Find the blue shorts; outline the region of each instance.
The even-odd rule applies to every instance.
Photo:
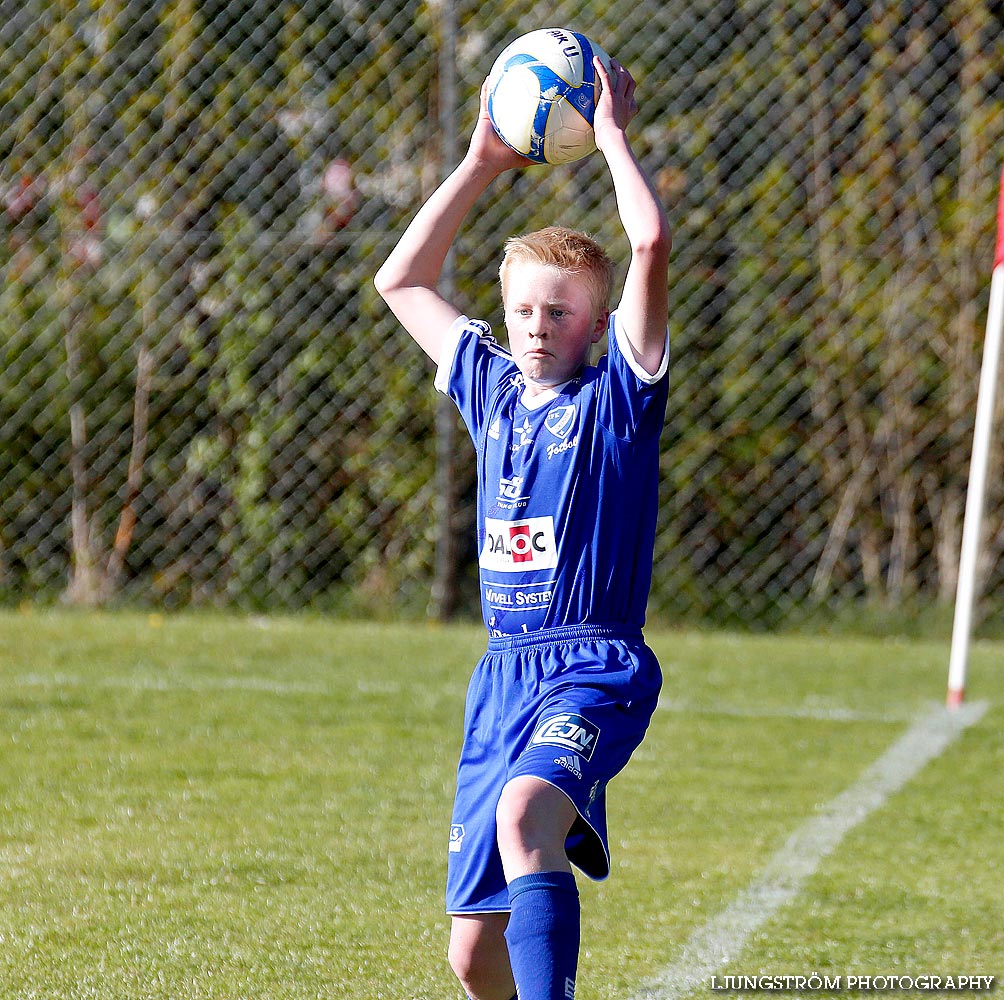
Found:
[[[506,782],[518,776],[534,776],[565,792],[579,813],[565,844],[569,860],[589,877],[600,881],[610,873],[606,818],[606,786],[624,766],[643,738],[658,699],[662,679],[659,664],[639,633],[593,626],[569,626],[515,637],[493,638],[473,674],[467,695],[464,743],[460,759],[448,854],[447,913],[455,914],[509,911],[508,894],[497,844],[496,807]]]

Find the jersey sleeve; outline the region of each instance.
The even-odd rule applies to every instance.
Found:
[[[509,353],[495,340],[487,323],[461,316],[452,325],[444,342],[435,380],[435,387],[454,401],[473,440],[477,441],[484,421],[492,391],[502,379],[516,374],[517,370]]]
[[[608,324],[608,353],[601,366],[605,366],[606,384],[599,397],[600,405],[599,418],[604,427],[617,438],[628,439],[660,435],[664,423],[669,384],[669,344],[668,331],[661,365],[655,374],[649,373],[637,363],[616,311],[613,311]]]

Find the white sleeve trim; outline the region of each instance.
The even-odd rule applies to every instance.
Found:
[[[620,321],[616,310],[611,315],[611,323],[618,347],[630,369],[643,384],[651,385],[661,380],[667,372],[669,363],[669,331],[667,326],[666,339],[661,362],[659,368],[655,374],[651,374],[640,365],[635,358],[633,349]]]
[[[469,321],[468,317],[462,315],[453,322],[445,335],[441,345],[440,354],[435,380],[435,389],[444,394],[448,394],[450,378],[454,367],[456,355],[462,334]]]

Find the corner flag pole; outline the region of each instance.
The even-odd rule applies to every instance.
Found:
[[[1000,366],[1001,344],[1004,333],[1004,170],[1002,170],[997,210],[996,242],[987,322],[964,519],[949,669],[947,703],[949,708],[957,708],[963,701],[975,595],[985,491],[990,452],[995,394]]]

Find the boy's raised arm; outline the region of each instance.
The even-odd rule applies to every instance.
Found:
[[[485,93],[483,88],[478,121],[464,159],[423,205],[375,277],[375,286],[402,325],[434,362],[438,363],[443,339],[461,311],[439,293],[438,286],[446,258],[463,221],[477,200],[495,178],[505,171],[532,162],[507,147],[496,134],[487,115]]]
[[[609,75],[598,58],[594,63],[603,88],[594,119],[596,144],[607,162],[612,177],[618,211],[630,246],[631,257],[618,312],[621,323],[640,365],[651,374],[658,372],[665,351],[668,310],[668,269],[672,241],[668,219],[650,180],[639,163],[626,137],[625,128],[637,109],[634,99],[635,82],[626,69],[614,60]]]

